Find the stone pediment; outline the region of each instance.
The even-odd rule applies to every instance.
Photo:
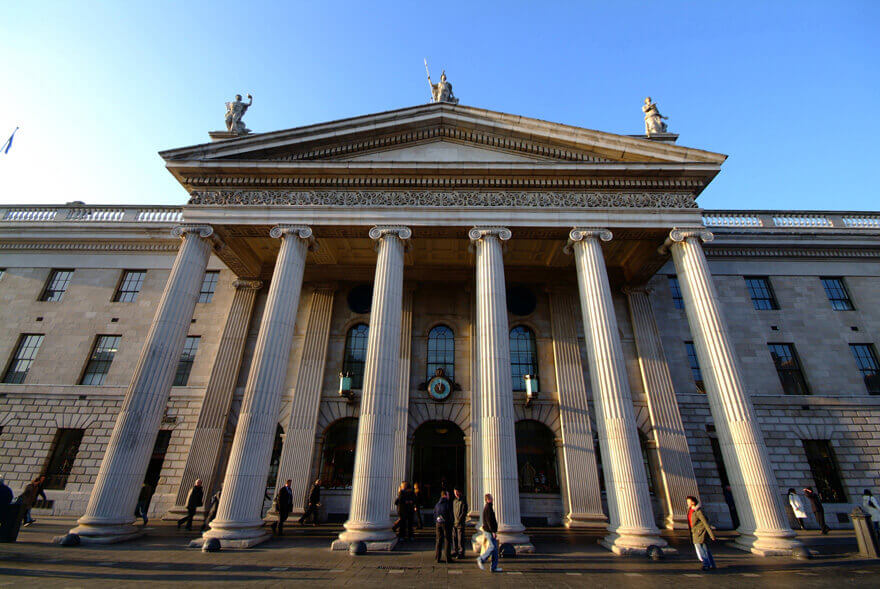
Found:
[[[548,157],[543,157],[520,153],[508,150],[493,149],[440,139],[395,148],[359,153],[349,156],[342,156],[338,159],[345,161],[419,162],[538,162],[552,160]]]

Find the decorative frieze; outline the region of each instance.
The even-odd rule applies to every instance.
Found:
[[[316,191],[254,190],[217,190],[213,191],[192,191],[189,205],[235,206],[240,205],[313,207],[318,206],[339,206],[353,208],[392,207],[510,207],[587,209],[592,208],[697,208],[693,194],[688,192],[597,192],[575,191],[570,192],[526,191],[431,191],[424,190],[394,191],[352,191],[338,190]]]

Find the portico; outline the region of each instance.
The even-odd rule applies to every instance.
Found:
[[[243,388],[217,516],[204,536],[233,547],[251,547],[267,538],[261,510],[278,425],[286,432],[277,471],[300,491],[326,471],[336,476],[337,455],[327,458],[328,427],[342,418],[358,419],[352,471],[335,487],[347,503],[345,528],[333,548],[364,540],[372,550],[395,548],[389,512],[398,483],[412,474],[411,457],[401,445],[422,422],[448,421],[460,428],[467,446],[465,477],[472,512],[480,509],[484,492],[495,496],[501,541],[532,551],[526,522],[537,517],[535,494],[546,493],[568,526],[608,527],[602,544],[617,554],[642,553],[650,546],[665,546],[657,526],[682,527],[682,495],[698,492],[648,293],[639,289],[672,257],[678,270],[696,348],[707,374],[709,398],[740,513],[744,548],[767,554],[789,551],[793,540],[773,491],[775,482],[750,402],[738,380],[738,368],[698,239],[706,236],[696,198],[717,173],[726,156],[674,145],[665,134],[652,139],[616,135],[442,103],[277,132],[248,135],[162,153],[168,168],[190,195],[184,221],[216,241],[215,254],[246,284],[269,287],[256,317],[253,299],[242,302],[240,323],[260,325],[255,347],[241,364]],[[79,533],[109,541],[126,539],[146,461],[119,459],[131,427],[121,414]],[[439,323],[449,327],[456,348],[440,365],[454,369],[445,398],[430,397],[422,349],[412,342]],[[154,321],[161,326],[171,309],[176,309],[176,332],[152,331],[143,356],[150,363],[153,348],[178,344],[193,313],[182,276],[169,282]],[[517,421],[541,422],[558,442],[554,462],[518,461]],[[520,389],[510,344],[511,331],[518,326],[543,335],[535,345],[535,390]],[[216,438],[196,430],[187,471],[221,480]],[[640,438],[647,433],[657,446],[662,476],[654,482],[663,513],[654,513]],[[187,236],[177,258],[190,283],[200,282],[209,250],[188,245]],[[214,432],[231,419],[232,377],[227,375],[212,398]],[[134,381],[126,396],[127,407],[167,398],[171,377],[145,388]],[[633,338],[642,366],[628,368],[619,321],[633,315]],[[547,313],[520,312],[510,303],[513,284],[534,294]],[[336,394],[337,374],[355,366],[362,378],[346,397]],[[158,430],[159,403],[137,437],[146,453]],[[367,344],[361,349],[338,340],[362,322]],[[365,309],[352,302],[351,293],[357,284],[373,284]],[[229,344],[228,362],[240,360],[241,349]],[[559,470],[558,484],[544,482],[552,467]],[[112,484],[122,503],[107,507]],[[647,422],[638,422],[637,406],[649,408]],[[604,503],[599,481],[599,462],[604,477]]]

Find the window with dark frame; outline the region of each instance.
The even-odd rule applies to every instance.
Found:
[[[863,378],[867,391],[872,395],[880,395],[880,365],[873,344],[850,344],[857,366]]]
[[[427,346],[426,380],[429,380],[435,376],[437,370],[442,368],[446,376],[450,381],[454,381],[455,344],[453,331],[448,327],[444,325],[438,325],[430,330],[428,335]]]
[[[135,302],[142,287],[146,272],[142,270],[124,270],[122,278],[112,300],[115,302]]]
[[[63,296],[67,289],[71,280],[74,270],[70,269],[53,269],[50,274],[39,300],[47,302],[57,302],[61,301]]]
[[[557,471],[557,462],[555,438],[554,434],[544,423],[534,420],[527,419],[515,422],[515,436],[519,487],[520,493],[559,493],[559,483]]]
[[[187,384],[197,351],[200,340],[200,336],[188,336],[185,341],[172,386],[186,386]]]
[[[211,303],[215,291],[219,276],[219,271],[206,271],[204,277],[200,290],[198,302],[201,303]]]
[[[768,347],[775,365],[785,394],[788,395],[806,395],[810,394],[798,357],[793,344],[787,343],[769,343]]]
[[[829,440],[802,440],[803,446],[816,488],[822,500],[827,503],[847,503],[847,497],[841,478],[839,466],[834,452]]]
[[[853,310],[854,308],[842,277],[822,277],[821,281],[833,310]]]
[[[683,299],[678,279],[676,275],[668,275],[667,277],[672,296],[673,305],[675,309],[683,310],[684,306]]]
[[[689,364],[696,387],[697,391],[701,393],[705,393],[705,387],[699,363],[694,344],[692,341],[685,341],[684,343],[686,350]]]
[[[745,276],[744,278],[755,310],[775,310],[779,309],[777,301],[768,277]]]
[[[513,391],[526,391],[524,375],[536,376],[538,371],[536,339],[533,331],[526,326],[516,326],[511,330],[509,339],[510,345],[511,371]]]
[[[334,422],[325,430],[321,458],[320,477],[325,488],[332,489],[351,488],[353,477],[355,453],[357,439],[358,421],[357,417],[345,417]]]
[[[61,428],[56,431],[51,452],[44,472],[46,477],[44,488],[52,490],[60,490],[64,489],[76,458],[85,430],[70,428]]]
[[[363,381],[369,328],[366,324],[357,324],[350,329],[346,338],[342,373],[351,377],[351,388],[357,390],[361,389],[363,385]]]
[[[3,379],[3,383],[14,384],[22,384],[25,380],[42,343],[44,338],[44,334],[22,334],[19,339],[16,349],[9,363]]]
[[[121,336],[115,335],[98,335],[91,355],[79,384],[97,386],[102,385],[109,370],[116,353]]]

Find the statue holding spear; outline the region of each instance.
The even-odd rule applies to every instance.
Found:
[[[458,104],[459,100],[453,95],[452,84],[447,81],[445,70],[442,71],[440,81],[436,84],[432,83],[426,58],[424,61],[429,84],[432,96],[432,102],[444,102],[454,104]]]

